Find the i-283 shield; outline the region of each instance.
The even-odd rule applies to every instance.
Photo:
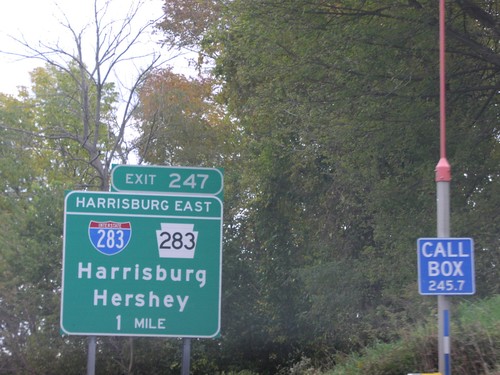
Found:
[[[89,224],[89,237],[95,249],[105,255],[114,255],[124,250],[130,241],[131,233],[131,227],[130,222],[113,222],[115,221],[100,222],[91,220]]]

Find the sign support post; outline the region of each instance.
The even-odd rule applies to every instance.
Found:
[[[440,71],[440,159],[436,167],[437,211],[437,237],[449,237],[450,233],[450,192],[451,168],[446,157],[446,90],[445,37],[445,0],[440,0],[439,13],[439,49]],[[450,297],[442,295],[438,295],[438,338],[439,372],[444,375],[451,375],[451,366],[450,349],[451,345],[449,332],[450,312]]]
[[[439,364],[439,370],[441,374],[447,375],[451,375],[451,365],[450,350],[451,346],[450,335],[450,317],[451,305],[450,297],[446,295],[438,295],[438,342]],[[450,237],[450,182],[441,182],[437,181],[437,237]]]
[[[88,343],[87,364],[87,375],[95,375],[96,352],[96,336],[89,336],[88,339]]]
[[[181,375],[189,375],[190,373],[190,366],[191,346],[191,339],[189,338],[184,338],[183,341],[183,349],[182,360]]]

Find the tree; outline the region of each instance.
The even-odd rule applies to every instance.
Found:
[[[201,47],[204,39],[209,31],[215,26],[219,24],[221,13],[221,9],[224,5],[222,1],[218,0],[167,0],[164,4],[164,15],[158,24],[158,28],[162,30],[165,36],[165,42],[169,45],[173,46],[191,48],[196,50],[202,53]]]
[[[109,171],[112,163],[126,160],[129,152],[124,139],[125,133],[132,120],[133,113],[137,105],[136,91],[150,70],[160,63],[160,56],[153,53],[147,54],[150,58],[146,65],[138,71],[128,87],[118,87],[111,81],[119,76],[117,68],[125,62],[144,60],[144,54],[133,55],[134,49],[140,42],[140,38],[155,22],[154,20],[136,28],[134,21],[143,3],[142,0],[137,2],[130,8],[126,17],[122,20],[108,20],[107,10],[112,2],[93,0],[93,21],[81,30],[75,29],[66,17],[61,23],[73,41],[73,51],[57,43],[40,42],[37,46],[24,39],[16,39],[26,52],[15,54],[22,57],[42,60],[55,72],[64,73],[69,81],[58,88],[59,104],[67,106],[67,111],[71,110],[75,123],[71,126],[54,117],[48,127],[33,134],[38,137],[43,130],[43,137],[76,144],[85,152],[85,159],[81,153],[73,158],[71,154],[66,154],[69,160],[84,162],[93,170],[93,177],[82,183],[83,187],[107,190],[109,182]],[[87,52],[87,37],[91,42],[90,46],[91,53]]]
[[[84,372],[86,361],[84,340],[79,337],[61,337],[59,329],[60,280],[64,191],[93,176],[84,172],[88,165],[79,161],[84,150],[64,139],[31,136],[39,129],[50,129],[52,125],[62,123],[69,129],[77,129],[80,120],[73,115],[72,103],[61,102],[61,96],[55,95],[62,91],[69,92],[73,82],[68,75],[49,65],[46,69],[40,68],[33,72],[33,84],[30,96],[27,92],[18,99],[0,94],[0,115],[2,138],[0,145],[0,158],[2,189],[0,196],[0,219],[4,229],[0,236],[0,333],[2,373],[11,374],[25,373],[42,374],[75,374]],[[108,373],[164,373],[170,369],[171,373],[179,373],[179,342],[135,340],[128,338],[98,338],[101,347],[97,354],[97,365]],[[113,91],[109,91],[110,95],[106,100],[113,98]]]
[[[0,237],[0,332],[2,373],[78,373],[84,364],[83,356],[78,354],[82,350],[81,341],[61,339],[59,335],[58,322],[60,275],[60,256],[62,229],[62,205],[65,174],[55,161],[53,152],[31,135],[36,130],[34,108],[25,104],[29,99],[23,94],[23,100],[0,94],[0,118],[2,137],[0,145],[0,163],[2,187],[0,194],[0,218],[3,228]],[[3,124],[15,124],[15,132]]]
[[[16,39],[25,50],[14,55],[42,60],[46,64],[32,73],[33,90],[22,89],[17,100],[2,95],[0,127],[3,136],[1,153],[9,157],[2,160],[2,183],[7,183],[2,195],[2,222],[7,221],[9,236],[2,237],[1,270],[1,342],[5,350],[1,354],[10,373],[28,372],[35,373],[80,373],[84,364],[82,339],[59,338],[58,320],[60,256],[53,256],[61,249],[63,188],[74,188],[108,190],[110,163],[126,160],[130,151],[124,138],[137,105],[136,92],[147,73],[160,63],[160,56],[153,54],[134,54],[141,37],[155,21],[135,27],[134,20],[144,2],[139,0],[131,8],[123,20],[109,20],[108,9],[110,1],[101,2],[94,0],[94,18],[89,25],[77,30],[64,15],[61,24],[73,41],[74,49],[55,43],[41,42],[36,45],[21,38]],[[146,66],[137,70],[130,86],[124,87],[125,77],[116,73],[123,62],[138,61],[147,59]],[[12,155],[20,155],[14,159],[16,166],[12,163]],[[91,43],[87,54],[87,37]],[[111,80],[121,78],[117,85]]]
[[[259,315],[263,307],[272,312],[269,326],[281,334],[266,338],[271,347],[275,337],[286,337],[282,341],[293,342],[294,334],[285,327],[299,327],[302,321],[314,322],[310,345],[320,337],[335,350],[354,350],[374,339],[390,339],[401,325],[419,319],[426,310],[426,302],[420,298],[419,308],[408,308],[416,298],[415,261],[415,238],[435,233],[435,214],[433,170],[438,158],[438,108],[437,3],[421,1],[397,2],[331,2],[298,0],[293,2],[271,1],[246,1],[219,2],[219,23],[203,34],[201,45],[217,61],[214,71],[222,81],[221,97],[225,98],[229,114],[236,119],[243,135],[240,152],[245,163],[241,200],[247,223],[240,233],[242,258],[251,263],[252,272],[258,274],[257,303],[248,315]],[[498,256],[492,250],[498,243],[479,229],[493,233],[494,214],[477,203],[490,201],[498,183],[497,75],[495,38],[498,13],[491,2],[476,3],[458,1],[449,3],[449,154],[454,171],[453,216],[453,233],[475,233],[482,244],[478,259],[490,281],[482,280],[481,296],[495,292]],[[301,312],[299,298],[311,307]],[[287,318],[278,314],[289,310]],[[308,337],[304,330],[299,336]]]
[[[136,143],[140,159],[151,163],[173,165],[220,165],[227,153],[222,150],[224,131],[230,127],[224,121],[224,114],[214,101],[213,87],[214,81],[202,78],[192,79],[173,73],[171,69],[162,69],[151,73],[147,78],[139,91],[140,103],[136,116],[139,120],[137,131],[141,134]]]

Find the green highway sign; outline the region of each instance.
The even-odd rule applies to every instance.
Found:
[[[223,187],[223,175],[220,169],[212,168],[179,167],[159,166],[124,165],[117,165],[112,168],[111,185],[111,191],[118,191],[153,192],[204,195],[221,195]]]
[[[220,321],[222,239],[222,201],[214,196],[196,195],[139,194],[135,193],[71,191],[65,196],[61,321],[62,331],[67,334],[86,335],[189,337],[214,337],[219,334]]]

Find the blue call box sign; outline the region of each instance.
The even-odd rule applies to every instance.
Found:
[[[473,240],[470,238],[420,238],[417,242],[419,293],[423,295],[470,295],[475,293],[474,264],[474,257]]]

